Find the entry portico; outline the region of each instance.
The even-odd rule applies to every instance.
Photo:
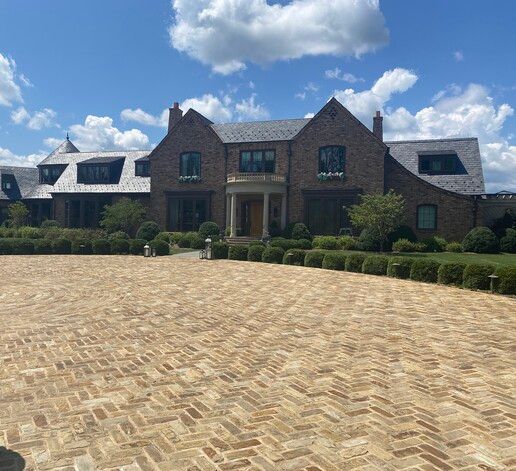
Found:
[[[230,228],[230,237],[235,237],[242,234],[237,234],[238,208],[240,204],[240,229],[243,230],[244,222],[247,235],[258,237],[268,237],[269,231],[271,204],[271,198],[280,198],[280,228],[282,229],[286,226],[287,216],[287,181],[285,175],[270,173],[232,173],[227,176],[226,191],[226,226]],[[259,222],[259,209],[261,209],[261,230],[256,226]]]

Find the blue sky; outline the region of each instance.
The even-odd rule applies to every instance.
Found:
[[[387,1],[319,0],[272,1],[260,0],[90,0],[86,2],[1,0],[0,11],[0,164],[33,165],[65,137],[67,131],[80,150],[130,148],[150,148],[164,137],[164,110],[177,100],[185,110],[191,106],[215,121],[229,121],[301,117],[317,111],[333,94],[369,127],[375,110],[383,110],[387,139],[400,139],[479,136],[488,190],[516,189],[516,61],[514,57],[516,2],[508,0],[491,4],[478,0]]]

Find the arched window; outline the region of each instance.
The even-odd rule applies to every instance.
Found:
[[[419,205],[417,208],[417,229],[426,230],[435,230],[437,227],[437,205]]]
[[[326,146],[319,149],[319,173],[339,173],[344,172],[345,160],[345,147],[341,146]]]

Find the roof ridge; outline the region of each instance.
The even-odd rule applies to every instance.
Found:
[[[455,138],[445,138],[423,139],[400,140],[383,141],[386,144],[409,143],[433,142],[452,141],[476,140],[479,138],[475,137],[457,137]]]
[[[230,122],[218,123],[213,123],[209,126],[225,125],[244,124],[257,124],[273,122],[288,121],[308,121],[312,119],[313,118],[287,118],[283,119],[275,119],[267,120],[245,121]]]

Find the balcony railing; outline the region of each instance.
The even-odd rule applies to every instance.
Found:
[[[286,183],[286,176],[281,174],[269,173],[232,173],[227,175],[227,182],[230,183],[252,182],[281,183]]]

